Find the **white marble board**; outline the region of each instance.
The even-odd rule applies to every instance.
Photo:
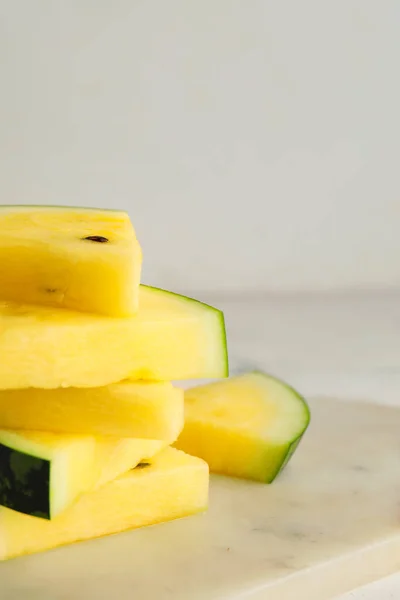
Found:
[[[206,514],[19,559],[0,564],[0,600],[99,600],[109,598],[144,600],[207,600],[244,598],[274,600],[328,600],[344,592],[394,572],[400,567],[400,410],[383,406],[319,399],[311,403],[313,423],[286,472],[271,486],[214,476],[211,485],[210,509]]]

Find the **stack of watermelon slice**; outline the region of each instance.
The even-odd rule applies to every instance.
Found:
[[[128,215],[124,212],[56,207],[0,207],[0,498],[0,560],[57,546],[185,516],[205,510],[208,499],[208,464],[173,447],[183,427],[184,407],[183,391],[171,384],[172,380],[227,377],[227,350],[223,315],[219,310],[180,295],[140,285],[142,254]]]

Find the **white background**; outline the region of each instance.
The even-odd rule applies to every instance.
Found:
[[[144,280],[180,290],[253,290],[395,287],[400,284],[400,123],[399,114],[400,2],[396,0],[64,0],[0,0],[0,201],[4,203],[40,203],[122,207],[130,212],[145,253]]]

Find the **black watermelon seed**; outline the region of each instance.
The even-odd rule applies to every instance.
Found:
[[[141,462],[134,468],[139,469],[145,468],[151,466],[151,463],[147,462]]]
[[[88,236],[82,239],[95,242],[101,243],[105,243],[109,242],[109,239],[103,236],[98,236],[94,235],[92,236]]]

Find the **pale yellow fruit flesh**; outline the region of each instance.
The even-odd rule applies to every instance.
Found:
[[[199,302],[161,290],[140,286],[140,309],[137,315],[128,319],[106,317],[46,307],[0,302],[0,389],[76,387],[98,387],[125,379],[165,380],[224,377],[227,373],[226,339],[222,313]]]
[[[162,449],[166,447],[167,443],[159,440],[148,440],[124,438],[61,435],[38,431],[20,432],[8,430],[0,430],[0,444],[4,445],[26,455],[43,459],[50,462],[50,479],[49,484],[50,506],[50,518],[52,519],[65,510],[83,493],[93,489],[97,489],[132,468],[145,459],[149,459]],[[2,486],[0,480],[0,492]]]
[[[138,310],[142,255],[141,249],[128,215],[121,211],[57,207],[13,206],[2,206],[0,210],[0,262],[2,266],[0,273],[0,298],[8,300],[113,316],[131,316]],[[89,236],[99,236],[109,241],[102,243],[83,239]]]
[[[0,390],[0,427],[9,429],[38,430],[62,433],[96,435],[161,440],[171,443],[177,438],[183,427],[184,419],[184,391],[167,382],[125,381],[97,388],[59,388],[46,390],[33,388],[17,390]]]
[[[18,432],[6,430],[0,430],[0,444],[12,449],[28,457],[36,457],[50,462],[49,498],[50,518],[52,518],[74,502],[78,496],[92,485],[93,479],[88,480],[88,476],[92,479],[96,453],[95,449],[96,443],[95,438],[88,436],[60,436],[51,433],[31,432]],[[0,491],[2,486],[0,481]]]
[[[207,461],[212,472],[265,482],[271,482],[285,465],[294,451],[309,422],[309,412],[305,401],[293,390],[281,382],[263,373],[249,373],[228,380],[191,388],[185,392],[185,426],[175,446]]]
[[[168,443],[158,440],[128,438],[118,439],[105,437],[96,439],[96,457],[94,469],[94,480],[93,489],[97,489],[107,483],[113,480],[118,476],[135,467],[140,463],[149,459],[166,447]]]
[[[40,551],[82,540],[94,538],[187,516],[206,510],[208,502],[208,467],[202,460],[185,454],[171,448],[167,448],[153,458],[149,467],[132,470],[94,492],[85,494],[71,507],[52,521],[48,521],[20,514],[5,508],[0,510],[0,560]]]

